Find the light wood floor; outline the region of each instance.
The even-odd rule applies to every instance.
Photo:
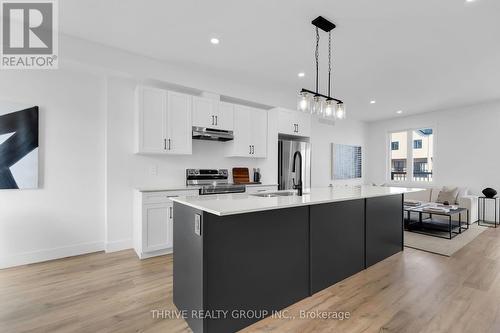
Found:
[[[500,332],[500,229],[489,229],[450,258],[409,249],[290,307],[290,315],[299,315],[298,310],[318,311],[350,311],[351,319],[342,321],[328,320],[291,320],[268,318],[246,329],[245,332],[472,332]],[[4,270],[0,270],[0,332],[190,332],[183,320],[153,319],[150,311],[154,309],[173,309],[172,298],[172,256],[167,256],[139,261],[131,250],[110,254],[98,253]]]

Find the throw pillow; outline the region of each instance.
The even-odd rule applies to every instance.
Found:
[[[467,187],[459,187],[458,190],[458,192],[456,200],[456,204],[458,204],[459,197],[460,198],[466,196],[467,196],[469,191]]]
[[[446,200],[450,205],[455,203],[457,199],[458,192],[458,188],[453,188],[443,187],[443,188],[439,193],[436,202],[440,203],[444,203]]]

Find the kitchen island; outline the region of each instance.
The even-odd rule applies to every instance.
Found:
[[[405,193],[419,191],[419,189],[369,186],[334,188],[313,188],[310,193],[299,196],[289,192],[249,194],[231,194],[174,198],[174,302],[178,309],[186,312],[186,319],[193,332],[234,332],[336,283],[394,254],[403,250],[403,198]]]

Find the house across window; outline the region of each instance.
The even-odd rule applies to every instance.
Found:
[[[422,128],[417,129],[404,130],[397,132],[393,132],[389,133],[389,142],[391,143],[389,153],[390,163],[387,170],[390,181],[433,182],[433,167],[434,157],[433,146],[434,131],[430,128]]]

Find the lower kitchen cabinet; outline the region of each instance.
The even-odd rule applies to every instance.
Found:
[[[310,256],[311,292],[315,293],[328,287],[364,269],[365,261],[364,199],[360,199],[310,206]]]
[[[390,256],[403,250],[403,195],[393,195],[391,196],[375,197],[366,199],[366,267],[373,265],[382,260]]]
[[[173,225],[174,221],[173,206],[173,202],[169,199],[176,196],[191,195],[198,195],[197,190],[182,190],[180,191],[166,191],[144,192],[137,191],[135,194],[134,213],[134,248],[139,258],[143,259],[164,254],[171,253],[173,248]]]

